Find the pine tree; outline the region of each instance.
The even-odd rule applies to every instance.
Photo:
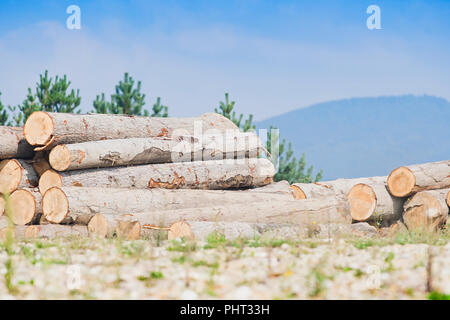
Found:
[[[157,101],[156,102],[153,106],[152,111],[153,109],[153,114],[150,116],[153,117],[168,117],[168,107],[163,105],[161,105],[161,101],[160,97],[157,97]]]
[[[0,125],[7,125],[8,123],[9,116],[2,102],[1,101],[1,91],[0,93]]]
[[[243,116],[245,116],[241,113],[239,117],[236,117],[236,113],[237,112],[233,111],[235,105],[235,101],[229,101],[229,94],[225,92],[225,100],[224,102],[220,101],[219,109],[215,108],[215,112],[220,114],[229,119],[234,123],[243,131],[245,132],[250,131],[254,131],[256,128],[256,126],[252,124],[253,120],[253,115],[250,115],[247,120],[243,123],[242,124]]]
[[[79,94],[79,88],[76,92],[72,89],[69,94],[67,91],[72,83],[67,80],[66,74],[60,79],[57,75],[54,80],[48,76],[48,72],[46,69],[44,75],[40,74],[40,81],[36,85],[35,95],[29,87],[27,97],[22,104],[14,107],[10,106],[9,108],[13,115],[13,120],[15,125],[19,126],[23,124],[31,113],[35,111],[60,112],[69,113],[80,113],[77,110],[81,102],[81,98]]]
[[[323,173],[321,169],[313,178],[313,166],[311,165],[305,172],[306,164],[305,153],[303,153],[299,161],[293,156],[294,152],[292,148],[292,144],[284,139],[280,142],[278,131],[274,127],[270,127],[267,140],[266,147],[273,157],[278,155],[278,159],[279,159],[277,172],[275,176],[275,181],[287,180],[290,183],[308,183],[317,182],[322,179]],[[278,151],[272,144],[278,145]]]
[[[279,159],[278,164],[277,172],[274,178],[276,181],[287,180],[291,183],[309,183],[319,181],[322,177],[322,169],[313,178],[313,166],[311,166],[305,171],[306,165],[305,154],[302,154],[300,160],[293,156],[294,152],[291,143],[287,143],[284,138],[280,143],[280,137],[275,128],[271,127],[268,133],[266,147],[271,156]],[[236,118],[236,112],[234,111],[235,101],[230,102],[228,93],[225,93],[225,102],[220,102],[219,109],[215,108],[215,112],[220,114],[231,120],[243,131],[254,131],[257,127],[253,123],[253,117],[251,114],[246,121],[242,124],[243,114]],[[275,133],[275,137],[271,135]]]
[[[135,83],[134,79],[125,72],[123,81],[119,81],[119,84],[115,88],[115,94],[111,94],[111,102],[107,102],[105,99],[105,95],[102,93],[101,97],[97,95],[94,105],[95,112],[100,113],[118,114],[135,115],[140,115],[148,116],[149,114],[147,110],[143,110],[143,106],[145,105],[145,94],[141,94],[141,83],[139,80],[134,88]]]

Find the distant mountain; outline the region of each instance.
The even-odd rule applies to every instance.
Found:
[[[317,104],[273,117],[257,123],[257,128],[268,128],[272,125],[280,129],[280,136],[291,142],[297,156],[305,151],[307,164],[313,164],[315,169],[324,169],[324,179],[349,178],[382,175],[387,175],[394,168],[404,165],[450,159],[450,102],[441,98],[430,96],[408,96],[401,96],[366,98],[354,98]]]

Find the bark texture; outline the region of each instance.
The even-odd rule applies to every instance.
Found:
[[[311,225],[325,223],[338,223],[351,224],[351,218],[348,212],[348,206],[346,202],[330,199],[325,200],[312,200],[298,201],[294,200],[284,201],[279,201],[275,203],[267,203],[237,204],[225,206],[215,206],[199,208],[191,208],[168,210],[158,210],[140,213],[133,213],[128,215],[133,217],[143,225],[168,226],[173,223],[186,220],[193,221],[230,222],[269,223],[290,223],[307,225]]]
[[[59,144],[66,144],[113,139],[141,138],[154,137],[168,137],[184,135],[196,135],[203,134],[208,131],[210,134],[214,130],[222,131],[227,130],[239,130],[232,121],[222,116],[215,113],[208,113],[196,118],[168,118],[146,117],[119,115],[91,114],[84,115],[63,113],[54,113],[37,111],[30,115],[25,124],[24,129],[24,135],[29,144],[36,146],[45,146],[50,147]]]
[[[0,126],[0,159],[19,158],[27,159],[28,158],[32,158],[34,153],[32,146],[30,146],[23,136],[23,128],[19,127]]]
[[[139,189],[152,188],[179,189],[230,189],[263,186],[271,183],[276,169],[268,159],[250,159],[224,160],[199,161],[186,163],[154,164],[126,167],[105,168],[60,172],[62,187],[74,186],[112,188],[135,188]],[[39,182],[49,187],[53,184],[42,181],[44,174]]]
[[[418,192],[428,190],[450,188],[450,160],[445,161],[421,164],[399,167],[392,171],[388,177],[387,184],[389,191],[394,197],[406,197]]]
[[[14,227],[13,234],[15,239],[30,239],[41,238],[52,239],[70,237],[78,238],[81,237],[88,237],[89,235],[88,231],[86,226],[75,225],[73,226],[65,225],[49,224],[47,225],[41,225],[19,226]],[[0,236],[6,232],[2,229],[0,232]]]
[[[141,138],[93,141],[81,143],[55,146],[49,154],[49,161],[53,169],[60,171],[64,171],[93,168],[146,164],[217,160],[256,157],[262,149],[262,145],[256,133],[246,133],[232,132],[232,134],[204,135],[198,137],[190,136],[167,138],[163,137],[157,138]]]
[[[63,206],[59,208],[63,211],[56,213],[54,206],[44,212],[44,216],[49,216],[50,222],[59,223],[64,219],[69,218],[76,223],[82,223],[97,213],[107,215],[135,213],[160,210],[208,207],[215,205],[227,206],[239,203],[243,204],[258,203],[275,203],[279,201],[292,200],[291,194],[275,194],[263,192],[252,192],[225,190],[193,190],[183,189],[179,190],[157,189],[90,188],[82,187],[64,187],[60,189],[56,188],[50,193],[43,195],[48,203],[53,203],[57,201],[67,203],[69,207]]]

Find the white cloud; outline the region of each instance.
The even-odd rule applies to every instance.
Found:
[[[450,62],[443,60],[426,60],[423,52],[411,52],[407,44],[388,38],[374,39],[361,38],[341,46],[324,43],[320,45],[302,44],[257,37],[227,27],[218,27],[206,30],[190,30],[168,33],[143,30],[131,36],[116,26],[101,36],[93,32],[86,25],[79,31],[67,30],[64,25],[49,21],[12,31],[0,37],[0,89],[4,103],[13,105],[23,102],[28,87],[33,87],[40,74],[47,68],[52,75],[67,74],[74,88],[81,88],[83,111],[90,111],[96,94],[104,92],[109,96],[125,71],[130,72],[131,76],[142,81],[143,90],[147,95],[147,107],[151,106],[157,96],[161,96],[163,103],[169,105],[170,114],[174,116],[193,116],[213,110],[223,98],[224,91],[228,91],[237,104],[238,111],[255,114],[256,119],[261,119],[317,102],[357,96],[369,96],[411,93],[418,94],[429,93],[450,99],[450,93],[445,85],[450,83],[450,76],[444,69]]]

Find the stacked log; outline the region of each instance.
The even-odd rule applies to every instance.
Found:
[[[137,166],[105,168],[69,171],[49,174],[48,171],[42,175],[39,181],[39,187],[43,193],[51,186],[67,187],[72,186],[110,188],[136,188],[140,189],[151,188],[182,189],[216,189],[245,188],[263,186],[271,183],[275,172],[274,166],[269,160],[262,158],[251,158],[249,159],[231,159],[187,162],[141,165]]]
[[[408,230],[423,229],[434,232],[442,228],[448,219],[450,200],[450,161],[445,161],[397,168],[386,176],[307,183],[274,182],[275,168],[270,160],[260,157],[265,149],[255,133],[241,133],[233,122],[217,114],[207,114],[194,118],[158,118],[96,114],[81,115],[43,112],[34,112],[27,120],[23,128],[0,127],[0,215],[4,214],[7,200],[10,215],[0,217],[0,236],[4,235],[7,225],[14,224],[15,238],[47,238],[73,236],[117,237],[126,240],[135,240],[147,235],[163,233],[165,239],[183,238],[204,240],[213,232],[218,232],[228,238],[252,237],[265,235],[309,237],[313,236],[328,237],[349,232],[354,234],[377,235],[380,227],[386,229],[405,225]]]

